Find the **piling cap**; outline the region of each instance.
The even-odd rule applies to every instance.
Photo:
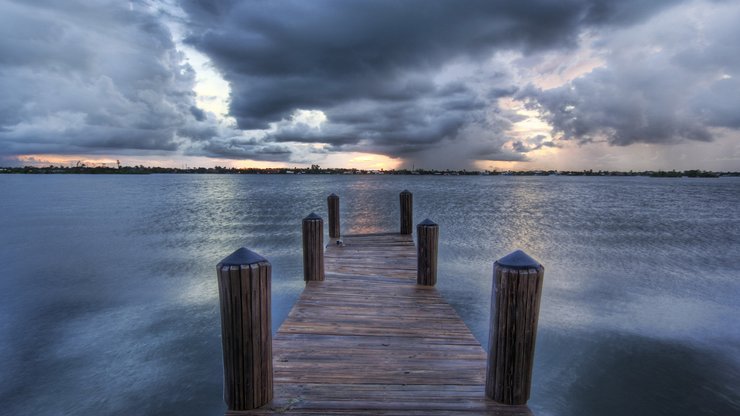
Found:
[[[308,215],[308,216],[303,219],[306,220],[321,220],[321,217],[316,214],[313,212]]]
[[[531,257],[521,250],[517,250],[507,255],[495,262],[500,266],[512,269],[526,269],[539,268],[542,266],[536,260]]]
[[[219,267],[228,266],[232,266],[249,265],[262,262],[268,262],[265,258],[258,254],[244,247],[238,249],[219,263]]]
[[[411,194],[411,192],[406,189],[402,191],[401,194]]]
[[[332,193],[329,195],[329,198],[337,198],[338,196],[336,194]]]
[[[428,218],[418,224],[418,226],[435,226],[439,225],[435,223]]]

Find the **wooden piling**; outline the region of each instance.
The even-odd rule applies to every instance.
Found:
[[[413,197],[412,193],[407,190],[405,190],[400,193],[400,234],[412,234],[413,230]]]
[[[240,248],[218,264],[217,270],[220,304],[224,373],[224,398],[229,410],[248,410],[260,407],[271,401],[273,397],[273,373],[271,319],[271,264],[263,257],[245,248]]]
[[[417,285],[434,286],[437,280],[437,258],[438,248],[439,228],[437,224],[428,219],[426,219],[417,225]]]
[[[526,404],[530,394],[537,326],[544,271],[544,267],[521,250],[517,250],[494,263],[490,323],[489,348],[486,377],[486,395],[497,402],[513,405]]]
[[[324,262],[323,229],[323,219],[314,213],[312,213],[302,220],[302,226],[303,257],[304,281],[323,281],[325,277]]]
[[[338,239],[340,236],[340,216],[339,201],[339,197],[333,193],[327,198],[328,206],[329,236],[332,239]]]

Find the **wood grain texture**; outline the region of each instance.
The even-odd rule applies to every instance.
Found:
[[[417,225],[417,238],[418,242],[417,249],[417,285],[434,286],[437,281],[437,266],[438,250],[439,226],[428,220]]]
[[[273,399],[273,370],[271,320],[270,316],[271,300],[271,264],[265,260],[254,264],[236,265],[220,265],[217,269],[221,314],[224,373],[224,399],[229,410],[245,410],[261,407]]]
[[[329,236],[330,238],[335,239],[340,237],[340,219],[339,198],[336,194],[332,194],[327,198],[328,208]]]
[[[489,353],[486,376],[486,395],[495,401],[506,404],[525,404],[530,396],[530,391],[538,318],[544,271],[543,267],[521,269],[504,267],[494,262],[489,343]]]
[[[380,233],[368,235],[344,235],[343,246],[326,247],[326,281],[309,281],[273,341],[275,397],[269,405],[250,411],[226,413],[233,415],[532,415],[527,406],[506,406],[485,398],[486,353],[456,313],[435,288],[416,284],[416,250],[411,234]]]
[[[405,190],[400,193],[400,234],[405,235],[412,234],[413,230],[413,197],[412,193],[407,190]]]
[[[323,281],[325,276],[323,233],[323,220],[319,217],[312,213],[312,214],[302,220],[303,269],[305,281]]]

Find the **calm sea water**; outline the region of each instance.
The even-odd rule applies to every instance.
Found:
[[[222,367],[215,264],[235,249],[244,245],[267,257],[273,264],[273,330],[283,321],[303,287],[300,251],[300,219],[313,211],[326,218],[326,197],[331,191],[340,195],[343,232],[395,231],[398,226],[398,193],[406,188],[414,193],[415,223],[428,217],[440,225],[439,289],[485,346],[493,261],[520,247],[546,266],[531,406],[538,415],[729,415],[740,411],[740,179],[691,179],[522,177],[259,176],[215,175],[77,176],[0,176],[0,415],[222,415]]]

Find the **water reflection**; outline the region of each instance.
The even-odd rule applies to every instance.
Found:
[[[578,415],[689,415],[704,414],[725,415],[736,414],[740,406],[740,394],[736,388],[740,370],[740,365],[709,347],[702,347],[687,343],[662,341],[628,332],[587,332],[579,331],[567,333],[544,330],[542,334],[546,341],[538,353],[544,348],[555,352],[548,355],[550,360],[536,369],[534,376],[536,392],[552,399],[548,404],[538,400],[532,406],[536,414],[552,414],[553,404],[559,414]]]
[[[387,188],[381,178],[370,176],[362,176],[347,185],[340,196],[342,228],[344,234],[361,233],[372,233],[392,231],[398,228],[399,209],[398,204],[398,191]]]
[[[397,230],[399,225],[398,193],[405,188],[414,193],[415,224],[428,217],[440,225],[439,288],[484,345],[487,340],[492,261],[521,247],[546,266],[532,406],[544,414],[735,414],[738,409],[737,393],[727,388],[740,384],[740,328],[731,320],[738,315],[740,231],[740,182],[734,179],[657,181],[649,178],[463,177],[166,175],[130,176],[0,176],[0,226],[4,237],[0,245],[0,414],[164,414],[197,415],[222,414],[220,337],[214,264],[242,245],[267,257],[273,265],[273,330],[279,326],[303,287],[300,251],[300,221],[312,211],[326,218],[326,197],[333,192],[340,196],[343,233]]]

